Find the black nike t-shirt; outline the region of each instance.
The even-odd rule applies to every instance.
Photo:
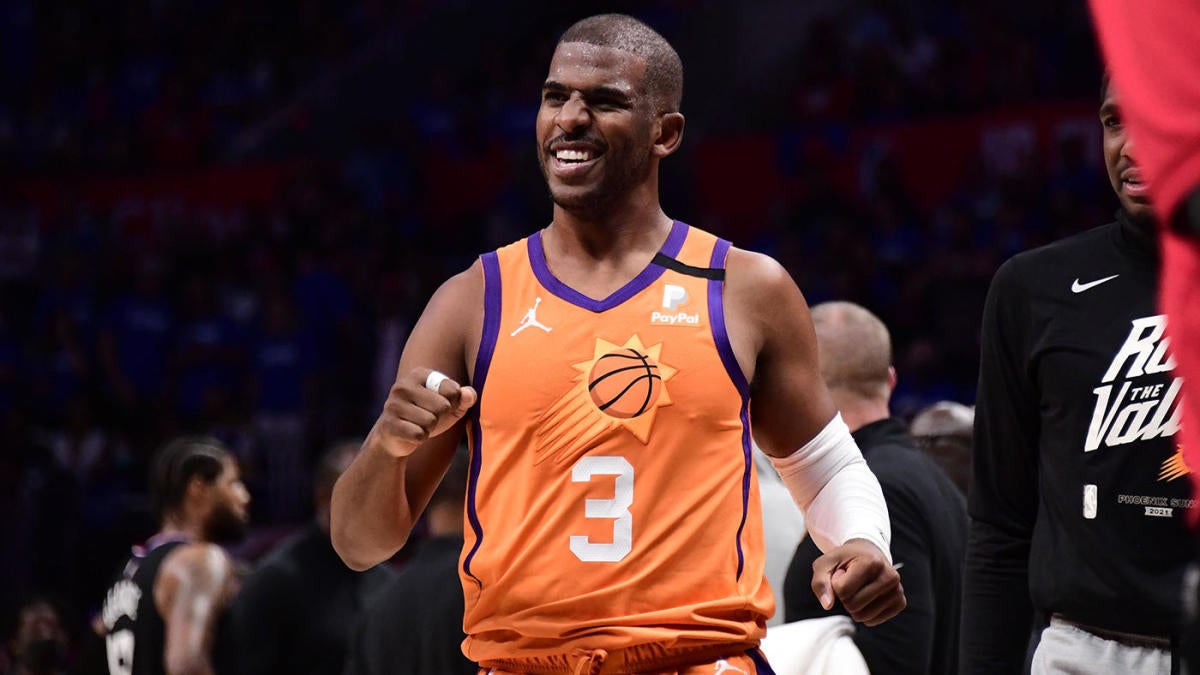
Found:
[[[971,524],[966,562],[961,655],[964,673],[1018,672],[1036,608],[1045,618],[1056,613],[1079,623],[1140,634],[1169,635],[1179,621],[1181,576],[1192,551],[1184,514],[1192,503],[1187,472],[1174,439],[1179,424],[1180,380],[1173,375],[1164,317],[1156,311],[1157,259],[1154,244],[1120,213],[1117,221],[1012,258],[995,274],[985,307],[975,438],[974,474],[969,501]]]

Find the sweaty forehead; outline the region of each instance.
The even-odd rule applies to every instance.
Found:
[[[633,93],[642,80],[646,67],[646,60],[628,51],[582,42],[568,42],[559,44],[552,59],[547,79],[569,86],[594,86],[602,84],[619,88]]]

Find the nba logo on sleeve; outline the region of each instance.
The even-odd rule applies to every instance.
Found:
[[[689,313],[677,310],[688,302],[689,296],[686,289],[681,286],[670,284],[664,284],[662,306],[665,311],[654,311],[651,315],[651,323],[658,325],[688,325],[695,326],[699,325],[699,313]]]

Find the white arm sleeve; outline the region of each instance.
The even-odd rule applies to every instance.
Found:
[[[808,531],[823,552],[857,537],[875,543],[891,563],[890,541],[891,533],[887,509],[878,480],[870,470],[839,413],[810,441],[788,457],[769,459],[804,515]]]

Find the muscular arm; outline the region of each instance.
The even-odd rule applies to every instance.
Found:
[[[233,567],[224,551],[214,544],[190,544],[170,553],[164,562],[154,587],[156,605],[165,623],[164,669],[167,675],[213,675],[214,671],[211,655],[216,620],[219,613],[228,600],[234,583]]]
[[[1039,431],[1038,398],[1025,373],[1020,334],[1029,323],[1021,298],[1014,295],[1016,276],[1010,263],[997,272],[986,302],[982,328],[981,366],[975,424],[974,472],[969,501],[970,525],[964,569],[964,584],[960,642],[961,673],[1017,673],[1022,669],[1033,618],[1028,579],[1030,543],[1037,510],[1037,474],[1036,453]]]
[[[399,363],[397,379],[383,411],[365,440],[362,450],[334,487],[331,508],[331,534],[334,548],[349,567],[361,571],[389,558],[405,544],[413,526],[448,468],[465,426],[460,411],[453,410],[459,399],[449,401],[422,388],[428,369],[438,370],[464,386],[468,380],[468,352],[473,362],[483,319],[483,273],[478,261],[472,268],[448,280],[432,297],[408,339]],[[458,390],[447,382],[442,388]]]
[[[854,619],[872,626],[886,620],[904,608],[904,598],[898,574],[890,565],[888,541],[889,523],[880,487],[840,420],[831,426],[836,410],[820,373],[816,337],[807,303],[786,270],[768,256],[732,249],[728,256],[726,288],[727,326],[735,353],[751,385],[751,416],[755,439],[768,455],[786,460],[775,465],[804,516],[809,533],[825,553],[813,566],[813,591],[827,609],[839,599]]]
[[[751,385],[753,431],[755,440],[767,454],[776,457],[787,456],[808,442],[833,418],[836,410],[820,375],[816,338],[807,303],[786,270],[767,256],[734,248],[729,251],[725,294],[728,331],[736,356]]]

